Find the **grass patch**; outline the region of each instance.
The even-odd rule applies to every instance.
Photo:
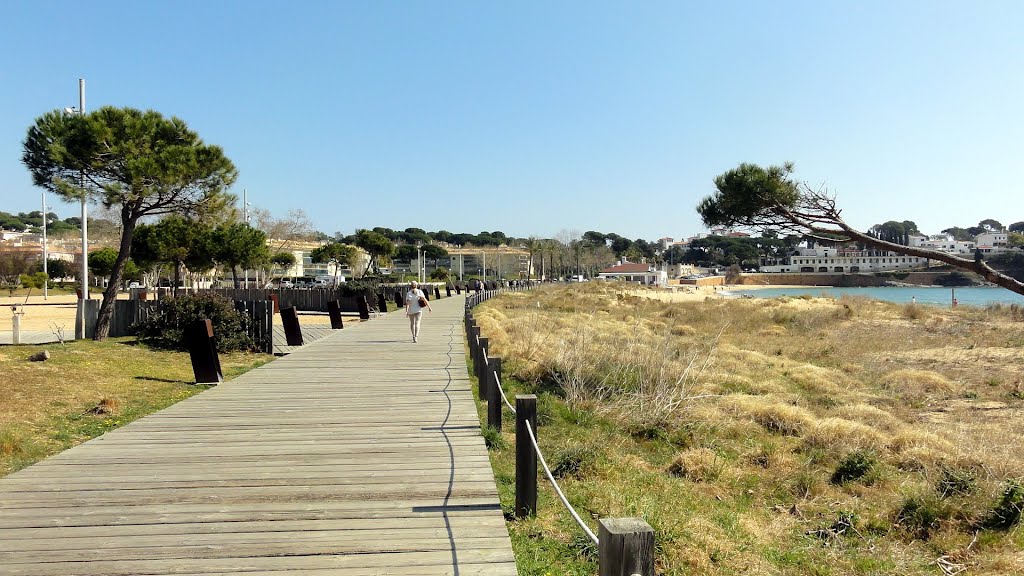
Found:
[[[9,346],[0,348],[0,373],[5,374],[6,400],[0,407],[0,477],[177,402],[207,388],[195,385],[188,353],[156,351],[137,343],[133,338],[116,338],[103,341],[72,341],[65,345]],[[270,356],[245,353],[221,354],[221,365],[229,379],[271,360]],[[50,350],[51,359],[45,362],[28,362],[27,357],[43,349]]]

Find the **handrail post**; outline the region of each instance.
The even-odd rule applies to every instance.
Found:
[[[599,576],[654,576],[655,537],[652,527],[640,518],[604,518],[599,520]]]
[[[477,367],[478,389],[478,396],[481,400],[486,399],[487,384],[488,349],[489,343],[489,339],[482,336],[479,340],[478,360]]]
[[[477,355],[479,351],[480,328],[474,320],[471,326],[470,346],[473,360],[474,371],[480,370],[477,363],[478,359]]]
[[[488,426],[500,432],[502,429],[502,404],[501,393],[499,390],[499,385],[502,372],[502,357],[491,357],[487,373],[487,378],[489,385],[486,390],[488,406]]]
[[[516,457],[516,495],[514,517],[520,518],[535,515],[537,506],[537,456],[532,445],[527,428],[527,422],[531,430],[536,431],[536,395],[516,395],[516,435],[515,439]]]

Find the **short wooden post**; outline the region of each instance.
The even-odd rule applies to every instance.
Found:
[[[404,299],[403,294],[401,290],[396,290],[394,294],[394,300],[397,306],[400,308],[404,307]]]
[[[537,456],[530,439],[527,424],[536,432],[536,395],[516,395],[516,492],[514,516],[520,518],[535,515],[537,506]]]
[[[499,387],[502,371],[502,358],[498,357],[491,357],[489,363],[488,372],[487,376],[488,386],[486,390],[488,406],[488,426],[500,432],[502,429],[502,402],[501,393]]]
[[[378,310],[382,313],[387,312],[387,299],[384,292],[378,293]]]
[[[446,285],[446,297],[450,298],[452,295],[452,289],[451,285]]]
[[[195,321],[186,332],[186,337],[194,373],[197,383],[218,383],[223,382],[223,376],[214,341],[212,324],[209,319]]]
[[[16,305],[12,306],[13,314],[12,320],[13,326],[12,343],[15,345],[21,345],[21,322],[24,312],[19,310]]]
[[[655,539],[652,527],[640,518],[605,518],[599,520],[599,576],[654,576]]]
[[[478,387],[478,398],[484,401],[487,397],[487,378],[488,356],[488,344],[489,340],[485,337],[481,337],[479,346],[477,367]]]
[[[272,313],[278,313],[280,309],[280,302],[279,295],[275,293],[268,295],[268,299],[273,302],[273,308]]]
[[[474,321],[471,327],[471,331],[470,346],[472,354],[474,370],[478,370],[477,361],[477,355],[479,351],[480,329]]]
[[[365,294],[358,294],[355,298],[359,313],[360,319],[365,321],[370,319],[369,306]]]
[[[344,329],[343,320],[341,315],[340,302],[341,301],[335,300],[328,301],[327,305],[332,329]]]
[[[460,284],[456,284],[455,287],[455,288],[457,295],[461,295],[462,291],[462,288]]]
[[[439,287],[435,286],[434,287],[434,291],[435,299],[439,300],[441,298],[440,291]]]
[[[292,307],[284,308],[280,312],[288,346],[301,346],[304,344],[301,329],[296,309],[293,305]]]

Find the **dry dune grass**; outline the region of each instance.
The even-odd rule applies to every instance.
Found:
[[[1024,477],[1024,418],[1021,414],[1024,323],[1006,311],[915,309],[857,298],[796,298],[765,300],[706,298],[711,292],[671,295],[610,283],[593,283],[504,295],[476,308],[476,317],[495,354],[505,357],[506,374],[521,383],[519,390],[552,393],[573,417],[549,421],[558,436],[578,434],[605,446],[606,463],[580,487],[581,504],[600,515],[645,515],[658,531],[665,574],[933,574],[938,556],[961,555],[973,574],[997,574],[1020,558],[1022,527],[990,533],[968,550],[980,522],[1014,478]],[[937,480],[950,470],[962,471],[974,484],[969,496],[938,496]],[[926,505],[912,521],[935,524],[908,529],[908,499],[919,496]],[[840,466],[851,467],[865,478],[837,484],[830,479]],[[598,428],[581,411],[607,424]]]
[[[883,375],[880,380],[882,387],[888,389],[903,399],[918,399],[939,396],[947,396],[956,392],[957,386],[942,375],[933,371],[909,369],[900,369]]]

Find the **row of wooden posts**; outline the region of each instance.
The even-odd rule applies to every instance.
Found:
[[[189,350],[196,383],[223,383],[223,374],[214,342],[214,333],[211,321],[207,318],[195,322],[186,332],[185,337]],[[279,310],[288,346],[303,346],[304,342],[296,308],[291,306]],[[328,310],[332,329],[343,329],[344,325],[341,313],[341,305],[338,300],[328,301]],[[365,321],[370,318],[371,308],[364,294],[356,297],[360,318]],[[386,309],[386,300],[384,294],[379,294],[377,305],[382,309]],[[272,294],[268,300],[276,311],[278,305],[278,299]]]
[[[197,383],[219,383],[223,381],[223,375],[214,341],[212,323],[208,320],[198,320],[186,332],[186,338]],[[304,342],[296,306],[280,308],[278,295],[270,294],[268,300],[272,305],[271,316],[274,311],[279,311],[288,346],[303,346]],[[375,295],[373,307],[365,294],[354,297],[361,320],[369,320],[373,311],[382,312],[387,310],[387,296],[383,291]],[[327,302],[327,308],[332,329],[343,329],[342,304],[338,298]],[[396,304],[400,307],[404,305],[404,293],[400,290],[395,290],[394,297]],[[435,286],[433,292],[436,299],[441,297],[440,289]],[[452,288],[448,285],[446,292],[449,298],[452,294]],[[424,293],[428,300],[432,297],[426,289]],[[456,286],[457,292],[461,294],[461,287]],[[138,306],[142,301],[132,301]]]
[[[655,544],[654,531],[647,522],[639,518],[603,518],[598,520],[599,530],[598,538],[599,576],[654,576],[654,558]],[[487,402],[487,425],[500,432],[502,428],[503,397],[501,392],[502,358],[489,356],[487,337],[483,337],[471,311],[473,307],[503,291],[519,289],[513,288],[504,290],[489,290],[467,296],[464,321],[466,334],[472,359],[473,370],[478,380],[478,397]],[[536,395],[516,395],[515,402],[516,427],[515,432],[515,498],[514,517],[519,518],[533,516],[537,509],[538,455],[529,436],[531,429],[536,439],[537,429],[537,410]]]

